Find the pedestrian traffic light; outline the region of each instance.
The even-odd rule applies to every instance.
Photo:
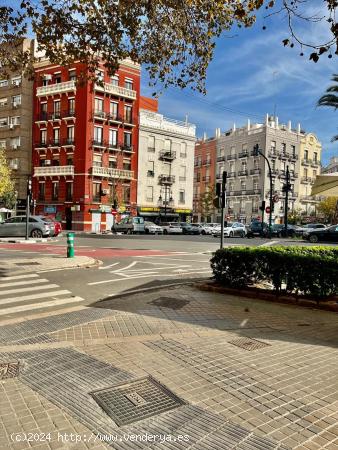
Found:
[[[265,211],[265,206],[266,202],[263,200],[260,207],[258,208],[262,211]]]

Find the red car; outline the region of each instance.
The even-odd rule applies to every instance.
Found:
[[[49,222],[52,223],[51,235],[49,236],[54,237],[55,237],[62,232],[62,226],[60,222],[54,220],[56,219],[53,218],[44,216],[40,216],[45,222]]]

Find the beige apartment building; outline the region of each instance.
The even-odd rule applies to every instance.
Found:
[[[306,166],[305,156],[301,154],[301,147],[302,141],[305,152],[305,144],[314,139],[314,134],[308,135],[301,128],[300,124],[293,128],[290,120],[287,124],[280,124],[278,117],[267,116],[264,123],[251,124],[249,120],[246,126],[238,128],[234,125],[231,129],[223,133],[218,129],[216,133],[217,145],[216,172],[216,183],[221,181],[222,172],[226,170],[228,174],[227,187],[227,208],[226,212],[227,220],[234,220],[249,223],[261,215],[259,207],[264,199],[269,205],[270,182],[268,164],[262,156],[254,156],[253,149],[257,144],[261,151],[269,160],[271,167],[273,186],[273,194],[275,199],[273,215],[273,221],[278,224],[283,222],[285,203],[285,195],[282,189],[285,182],[287,166],[289,168],[291,188],[288,205],[289,211],[301,205],[299,197],[307,195],[300,188],[300,174],[304,174],[303,170]],[[320,152],[317,150],[317,157],[315,161],[313,149],[312,157],[308,156],[309,161],[311,158],[312,169],[320,171]],[[316,139],[316,144],[320,145]]]
[[[24,77],[19,73],[13,73],[7,78],[0,79],[0,148],[5,149],[8,162],[11,170],[17,196],[17,210],[24,210],[27,191],[27,180],[31,173],[32,149],[32,112],[33,82]],[[34,41],[30,39],[24,39],[22,43],[23,50],[34,52]]]

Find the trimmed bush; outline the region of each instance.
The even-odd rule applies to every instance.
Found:
[[[271,284],[277,295],[282,294],[305,295],[319,300],[338,293],[338,248],[318,246],[314,247],[301,247],[295,246],[281,247],[234,247],[217,250],[211,260],[211,267],[216,281],[228,287],[243,288],[263,281]]]

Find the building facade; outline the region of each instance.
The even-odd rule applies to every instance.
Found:
[[[338,156],[334,156],[330,158],[330,161],[328,165],[322,168],[321,174],[335,173],[338,173]]]
[[[300,150],[302,141],[307,140],[307,136],[298,123],[297,129],[292,128],[291,121],[287,125],[279,124],[278,117],[271,117],[267,115],[264,123],[251,124],[249,120],[245,127],[238,128],[234,125],[232,129],[217,136],[216,143],[217,152],[216,173],[216,182],[221,182],[222,171],[227,171],[227,205],[226,214],[227,220],[249,223],[253,220],[260,218],[261,214],[259,207],[264,199],[269,205],[270,183],[268,166],[263,156],[254,156],[253,149],[257,144],[263,154],[268,158],[271,168],[274,200],[273,219],[274,223],[282,223],[284,219],[285,207],[285,194],[282,189],[286,179],[286,170],[289,168],[291,189],[288,196],[288,211],[294,210],[300,204],[299,179],[302,163]],[[317,171],[320,166],[319,154],[316,164]],[[218,221],[222,220],[218,212]]]
[[[24,212],[25,210],[27,191],[27,180],[31,173],[32,149],[32,112],[33,82],[24,77],[19,73],[12,73],[9,78],[4,79],[0,79],[0,148],[5,149],[6,155],[11,172],[15,187],[17,202],[17,212]],[[22,49],[24,52],[29,51],[33,54],[34,50],[34,41],[30,39],[24,39],[22,43]]]
[[[317,176],[321,171],[321,156],[322,148],[321,144],[317,138],[313,133],[308,133],[302,137],[300,144],[300,162],[299,166],[300,170],[298,180],[298,188],[299,195],[295,206],[301,209],[305,216],[310,216],[316,214],[316,206],[321,199],[311,195],[312,186],[314,183]]]
[[[205,135],[203,139],[196,142],[195,150],[194,171],[193,207],[193,218],[194,222],[216,222],[217,218],[217,212],[213,205],[213,199],[215,190],[216,174],[216,157],[217,151],[216,147],[218,130],[216,130],[216,137],[214,137],[207,139]]]
[[[183,221],[190,220],[192,213],[193,191],[193,174],[195,137],[196,129],[194,125],[184,122],[169,119],[155,111],[157,107],[155,103],[148,103],[143,100],[142,105],[150,104],[152,110],[140,109],[139,151],[138,156],[138,187],[137,192],[138,214],[149,220],[159,223],[169,221]]]
[[[138,120],[140,81],[140,67],[130,61],[123,61],[114,77],[110,77],[102,65],[98,71],[99,82],[78,82],[80,75],[86,72],[86,67],[78,62],[67,68],[51,64],[43,59],[35,65],[33,144],[33,195],[36,200],[36,213],[52,215],[63,222],[64,229],[99,231],[111,228],[114,220],[114,214],[136,214],[136,202],[138,151]]]

